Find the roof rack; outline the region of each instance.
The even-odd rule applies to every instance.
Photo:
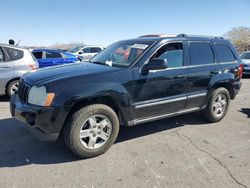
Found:
[[[178,34],[177,37],[187,38],[190,37],[201,37],[212,38],[221,39],[225,39],[223,37],[219,36],[220,37],[215,36],[211,36],[201,35],[189,35],[181,33],[182,34]]]

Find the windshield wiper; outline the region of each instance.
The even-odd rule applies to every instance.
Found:
[[[104,62],[92,61],[88,61],[91,63],[103,65],[105,65],[105,63]]]

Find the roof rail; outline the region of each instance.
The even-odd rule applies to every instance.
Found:
[[[178,34],[177,37],[185,37],[183,38],[192,37],[205,37],[210,38],[221,39],[225,39],[223,37],[219,36],[220,37],[215,36],[211,36],[201,35],[189,35],[185,34],[181,33],[183,34]]]
[[[177,37],[187,37],[189,36],[183,33],[180,34],[178,34]]]

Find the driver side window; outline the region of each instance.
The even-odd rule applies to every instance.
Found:
[[[156,58],[165,59],[168,61],[168,67],[170,68],[179,67],[183,66],[183,44],[180,42],[176,43],[170,43],[163,46],[152,56],[152,58]]]

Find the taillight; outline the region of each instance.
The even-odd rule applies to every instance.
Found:
[[[243,64],[240,64],[239,69],[239,77],[242,78],[243,68]]]
[[[29,63],[28,65],[32,70],[36,70],[38,68],[35,63]]]

